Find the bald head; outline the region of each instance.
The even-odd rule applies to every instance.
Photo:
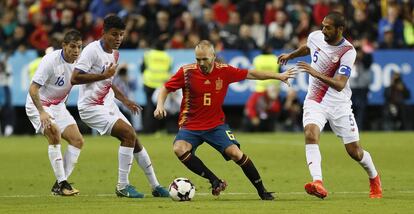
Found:
[[[214,64],[215,57],[215,53],[213,45],[208,41],[206,40],[202,40],[196,45],[195,50],[195,55],[197,63],[202,72],[206,74],[210,73]]]
[[[197,49],[204,51],[206,51],[212,53],[214,55],[215,53],[213,44],[207,40],[201,40],[197,45],[196,44],[195,51],[197,51]]]

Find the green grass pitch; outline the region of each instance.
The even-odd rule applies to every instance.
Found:
[[[80,195],[73,197],[61,197],[51,196],[50,189],[54,180],[47,154],[47,146],[44,136],[35,136],[0,138],[0,213],[108,213],[112,214],[123,213],[297,213],[414,213],[414,133],[361,133],[362,146],[370,152],[381,175],[384,192],[384,199],[368,199],[369,186],[367,176],[360,166],[348,156],[340,140],[330,133],[321,134],[322,165],[325,185],[330,194],[324,201],[308,195],[304,192],[303,186],[310,178],[305,160],[303,137],[302,133],[294,134],[273,133],[267,134],[257,134],[235,133],[237,140],[241,143],[243,151],[251,158],[261,174],[268,191],[276,191],[276,201],[261,201],[252,186],[239,167],[231,161],[225,162],[221,155],[206,144],[199,147],[197,154],[211,170],[221,178],[227,180],[229,187],[218,198],[211,195],[208,182],[186,169],[173,154],[172,147],[173,135],[143,135],[139,136],[149,153],[161,184],[167,186],[176,177],[188,177],[196,186],[196,195],[192,202],[175,202],[167,198],[160,199],[151,197],[151,190],[143,173],[134,161],[129,181],[147,196],[143,199],[135,199],[117,198],[113,192],[117,181],[117,163],[118,141],[110,136],[96,137],[85,136],[85,144],[78,163],[69,181],[74,182],[74,186],[80,190]]]

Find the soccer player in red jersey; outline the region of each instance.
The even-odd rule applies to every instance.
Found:
[[[166,111],[164,107],[164,103],[169,93],[179,89],[183,89],[183,98],[180,111],[179,124],[180,128],[174,142],[173,149],[176,155],[185,166],[193,172],[209,180],[212,186],[212,194],[217,196],[226,188],[227,183],[219,178],[205,166],[203,162],[195,155],[195,151],[199,145],[206,142],[220,152],[226,160],[233,160],[240,166],[245,174],[257,190],[259,195],[262,200],[274,200],[272,192],[268,192],[263,185],[261,178],[256,168],[250,158],[239,149],[240,145],[236,140],[230,128],[225,122],[225,116],[222,110],[222,106],[229,84],[246,79],[275,79],[280,80],[288,84],[288,79],[294,77],[295,73],[292,69],[280,74],[273,72],[266,72],[242,69],[236,68],[226,64],[215,62],[215,53],[214,48],[209,41],[203,40],[195,47],[195,54],[197,63],[190,64],[182,66],[178,71],[161,89],[158,98],[157,106],[154,112],[154,118],[161,119],[166,117]]]

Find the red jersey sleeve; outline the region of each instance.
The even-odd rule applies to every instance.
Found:
[[[184,74],[182,66],[164,85],[169,92],[173,92],[177,90],[178,89],[183,88],[185,84],[184,83]]]
[[[248,70],[246,69],[242,69],[234,67],[230,65],[226,68],[226,75],[229,82],[230,83],[234,82],[238,82],[246,79],[248,72]]]

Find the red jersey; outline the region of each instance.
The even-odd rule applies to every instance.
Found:
[[[207,130],[218,126],[224,124],[225,120],[225,116],[222,107],[228,88],[230,83],[237,82],[246,79],[248,71],[249,70],[236,68],[227,64],[224,64],[215,62],[212,72],[208,74],[203,74],[196,63],[182,66],[174,76],[167,82],[165,84],[166,89],[171,92],[181,88],[183,91],[183,98],[181,104],[179,120],[179,127],[191,130]]]

